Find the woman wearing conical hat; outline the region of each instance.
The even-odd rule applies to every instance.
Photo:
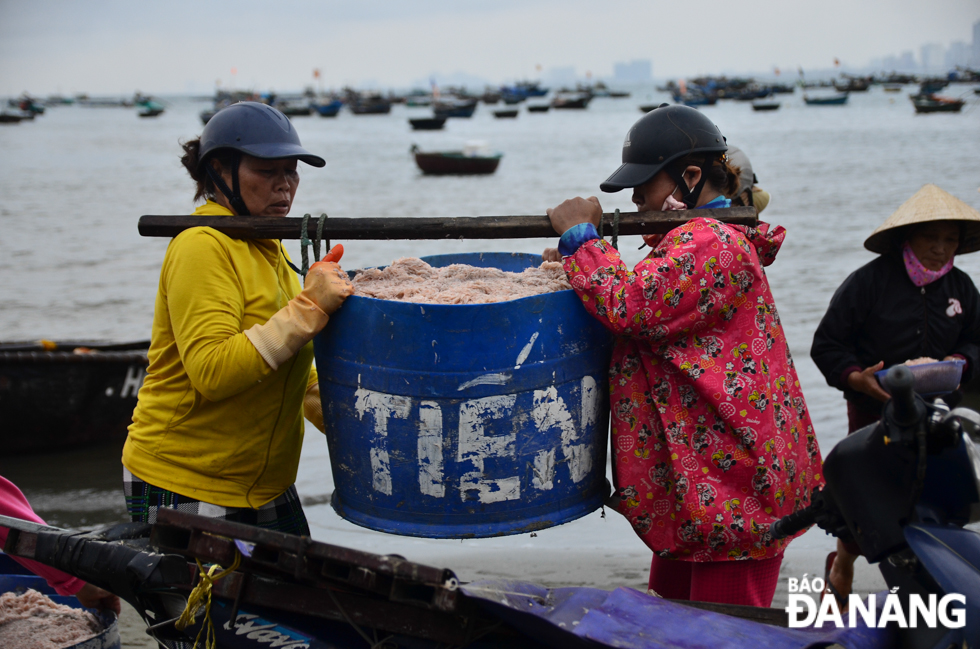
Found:
[[[980,212],[936,186],[928,183],[894,212],[863,244],[880,256],[852,273],[837,290],[814,336],[810,355],[830,385],[843,391],[847,404],[849,433],[878,421],[888,394],[879,386],[874,372],[913,359],[964,360],[963,384],[976,374],[980,360],[980,294],[967,274],[954,266],[954,256],[980,250]],[[846,601],[853,575],[853,563],[861,549],[838,541],[838,551],[827,558],[828,582]]]

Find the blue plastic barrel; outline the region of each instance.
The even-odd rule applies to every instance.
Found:
[[[499,303],[472,305],[428,305],[351,296],[314,341],[326,432],[335,484],[332,505],[343,518],[364,527],[397,534],[437,538],[490,537],[533,531],[574,520],[600,507],[609,488],[604,477],[608,423],[608,366],[612,337],[584,308],[574,291],[568,290]],[[458,263],[518,272],[541,263],[540,255],[501,253],[467,253],[423,258],[436,268]]]
[[[0,553],[0,594],[11,592],[21,594],[28,589],[33,589],[45,595],[56,603],[76,608],[84,608],[74,596],[60,596],[47,584],[46,580],[26,570],[7,555]],[[98,618],[106,628],[92,638],[66,647],[63,649],[121,649],[121,644],[117,619],[114,613],[97,611],[93,609],[86,609]]]

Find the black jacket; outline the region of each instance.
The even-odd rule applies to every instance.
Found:
[[[907,360],[926,356],[941,360],[948,355],[961,353],[968,361],[961,383],[969,381],[980,363],[980,295],[970,277],[956,267],[940,279],[920,288],[910,280],[900,256],[882,255],[851,274],[836,291],[815,333],[811,353],[812,358],[830,385],[844,391],[845,398],[871,413],[879,413],[882,404],[867,396],[849,389],[841,376],[844,370],[853,366],[863,369],[883,360],[885,369]]]

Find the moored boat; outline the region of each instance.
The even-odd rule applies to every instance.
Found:
[[[808,105],[827,106],[832,105],[845,105],[848,99],[848,93],[844,93],[835,95],[812,97],[804,93],[803,98],[805,103]]]
[[[140,104],[141,108],[138,112],[138,116],[142,118],[149,117],[156,117],[163,113],[165,109],[164,106],[152,100],[148,100]]]
[[[491,174],[495,172],[502,157],[503,153],[491,153],[485,154],[478,150],[464,150],[429,152],[423,152],[413,145],[411,151],[420,170],[427,175],[480,175]]]
[[[494,113],[495,118],[517,118],[519,111],[518,109],[503,109],[501,110],[495,110]]]
[[[541,113],[546,112],[552,107],[548,104],[528,104],[527,107],[528,112],[534,113],[541,112]]]
[[[314,103],[313,107],[320,116],[325,117],[336,117],[343,105],[343,101],[339,99],[336,99],[331,101],[322,103]]]
[[[909,96],[912,102],[916,113],[951,112],[959,112],[965,104],[964,100],[960,99],[945,97],[932,94],[920,94]]]
[[[0,438],[7,453],[41,452],[125,439],[148,362],[147,357],[149,341],[115,344],[84,341],[43,342],[37,343],[0,343],[0,421],[4,422]]]
[[[447,119],[446,117],[433,117],[431,118],[410,118],[409,122],[413,130],[442,130]]]
[[[457,99],[441,100],[433,103],[432,108],[435,117],[469,118],[473,116],[477,106],[478,100],[474,99]]]
[[[551,102],[551,106],[556,109],[586,109],[592,99],[592,95],[585,93],[558,93]]]
[[[757,111],[761,112],[768,111],[774,111],[779,109],[781,104],[778,102],[759,102],[757,101],[752,103],[753,111]]]

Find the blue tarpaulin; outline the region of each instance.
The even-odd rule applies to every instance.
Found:
[[[749,647],[761,649],[779,649],[823,647],[836,643],[848,649],[884,649],[895,645],[893,630],[861,627],[851,628],[783,628],[678,604],[628,588],[619,588],[613,591],[579,587],[550,589],[534,584],[516,581],[482,581],[463,586],[462,591],[511,625],[538,641],[556,647],[607,647],[639,649],[738,649]]]

